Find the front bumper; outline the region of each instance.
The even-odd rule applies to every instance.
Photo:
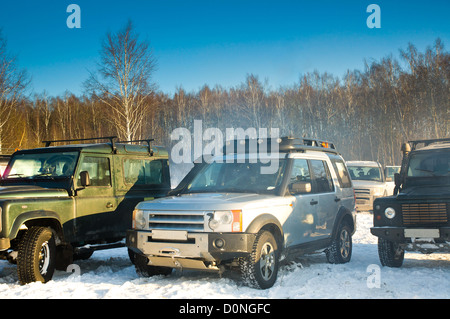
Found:
[[[190,233],[182,231],[173,231],[159,232],[156,236],[156,232],[141,230],[127,230],[126,243],[127,247],[136,253],[146,256],[149,260],[149,265],[181,268],[202,269],[207,270],[211,264],[217,264],[223,261],[247,256],[252,250],[256,234],[246,233]]]
[[[426,252],[441,251],[445,252],[450,251],[450,227],[429,228],[393,227],[388,226],[384,227],[372,227],[370,230],[373,235],[389,241],[399,243],[406,250],[417,251],[415,250]]]

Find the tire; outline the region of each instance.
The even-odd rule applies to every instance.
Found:
[[[404,250],[398,243],[392,242],[382,238],[378,238],[378,252],[380,261],[383,266],[398,268],[402,266],[404,258]]]
[[[239,264],[242,279],[245,284],[251,287],[259,289],[267,289],[273,286],[276,281],[279,267],[279,252],[277,242],[273,234],[268,231],[262,230],[257,234],[251,253],[248,257],[240,259]]]
[[[148,265],[148,258],[144,256],[139,254],[135,254],[134,257],[134,261],[136,272],[140,277],[151,277],[157,275],[162,275],[166,276],[171,274],[172,270],[172,268],[168,267],[152,266]]]
[[[54,236],[50,228],[33,226],[25,234],[19,245],[17,264],[18,277],[21,284],[25,284],[38,281],[45,283],[51,280],[55,269],[56,255],[56,248]]]
[[[331,244],[329,248],[325,251],[328,262],[332,264],[341,264],[349,262],[351,258],[352,252],[352,243],[351,230],[350,226],[346,223],[341,223],[338,228],[336,235],[333,239]]]

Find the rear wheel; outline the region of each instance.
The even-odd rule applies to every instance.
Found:
[[[326,251],[327,259],[329,263],[336,264],[346,263],[350,261],[352,253],[352,243],[351,230],[350,226],[346,223],[340,223],[337,233],[330,246]]]
[[[273,234],[268,231],[262,230],[258,234],[255,240],[251,254],[247,257],[241,259],[239,264],[242,278],[245,284],[251,287],[262,289],[266,289],[272,287],[276,280],[279,267],[279,256],[277,243]]]
[[[37,281],[48,282],[52,277],[55,269],[56,255],[56,248],[54,236],[50,228],[33,226],[26,232],[19,245],[17,260],[17,265],[18,277],[21,284],[25,284]]]

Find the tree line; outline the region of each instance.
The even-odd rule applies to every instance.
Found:
[[[386,165],[401,164],[400,146],[402,142],[417,139],[450,137],[450,55],[439,38],[422,53],[412,44],[400,50],[397,58],[391,54],[378,61],[366,61],[363,70],[348,70],[342,78],[329,73],[309,72],[300,76],[298,82],[286,87],[274,88],[254,74],[248,74],[243,82],[233,87],[211,86],[205,85],[196,91],[187,92],[181,86],[171,95],[157,90],[157,79],[152,79],[156,62],[148,42],[140,40],[130,21],[124,28],[115,33],[108,33],[101,45],[100,61],[84,84],[86,91],[80,97],[68,91],[61,96],[49,96],[44,92],[30,97],[25,94],[29,80],[25,72],[16,65],[15,57],[7,53],[5,39],[0,35],[0,148],[4,154],[16,148],[31,148],[43,146],[41,141],[62,139],[117,135],[122,140],[153,138],[157,144],[170,148],[176,141],[170,141],[170,134],[175,128],[184,127],[193,131],[194,120],[203,120],[203,129],[215,127],[224,131],[229,127],[250,128],[279,128],[281,135],[314,137],[333,141],[346,160],[377,160]]]

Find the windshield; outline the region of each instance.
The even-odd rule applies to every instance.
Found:
[[[78,156],[78,152],[54,152],[52,153],[40,153],[18,154],[13,156],[10,167],[6,169],[3,179],[38,178],[45,177],[68,177],[73,175]]]
[[[385,175],[386,179],[394,180],[394,177],[395,173],[400,173],[400,166],[387,166],[385,170]]]
[[[450,176],[450,149],[445,151],[441,151],[419,152],[412,154],[409,161],[409,165],[407,173],[407,177],[435,177]]]
[[[187,193],[208,192],[239,192],[258,193],[275,194],[280,186],[283,179],[284,173],[285,160],[280,158],[278,169],[274,174],[261,174],[261,167],[266,165],[259,162],[255,163],[220,163],[214,162],[204,167],[193,179],[187,188]]]
[[[348,169],[352,180],[360,180],[375,181],[382,182],[381,172],[379,167],[367,166],[348,166]]]

